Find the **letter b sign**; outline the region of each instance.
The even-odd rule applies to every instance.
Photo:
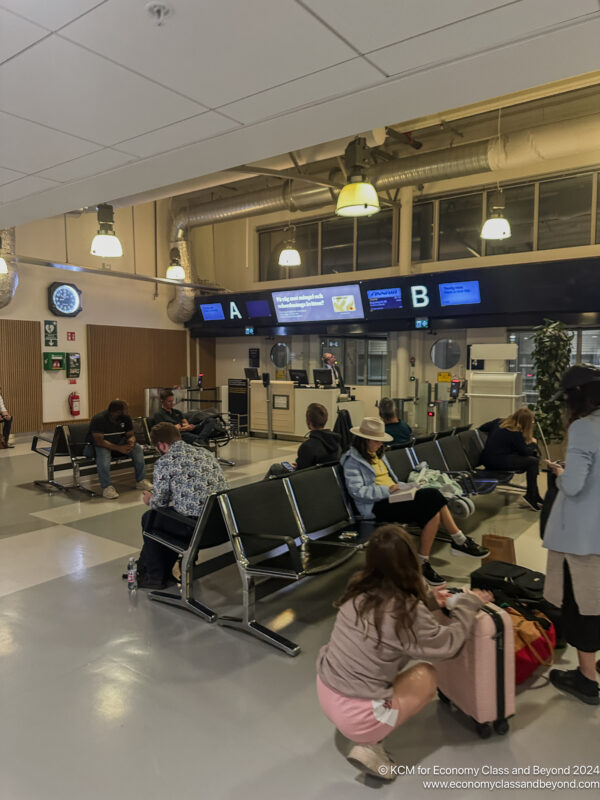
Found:
[[[422,285],[411,286],[411,294],[412,304],[413,308],[421,308],[425,307],[429,305],[429,299],[427,287]]]

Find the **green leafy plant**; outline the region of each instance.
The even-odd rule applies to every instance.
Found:
[[[548,441],[562,441],[564,434],[560,401],[552,399],[559,388],[561,375],[568,369],[570,362],[573,333],[567,330],[563,323],[545,319],[544,324],[535,328],[533,358],[536,376],[536,388],[538,392],[538,400],[536,408],[536,419],[539,423]]]

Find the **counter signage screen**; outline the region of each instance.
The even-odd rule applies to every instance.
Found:
[[[225,316],[222,305],[221,303],[209,303],[207,304],[200,304],[201,313],[204,321],[208,321],[225,320]]]
[[[480,294],[479,281],[464,281],[466,282],[444,283],[439,284],[440,302],[442,307],[456,305],[479,304],[481,300]]]
[[[342,322],[349,320],[362,320],[364,316],[362,302],[358,284],[340,286],[324,286],[319,288],[272,292],[278,323],[302,323],[328,321]]]
[[[272,317],[268,300],[264,299],[256,299],[254,300],[249,300],[245,301],[248,317],[250,319],[263,318]]]
[[[367,290],[367,294],[370,312],[394,310],[402,309],[402,295],[400,287],[389,287],[391,288],[371,289]]]

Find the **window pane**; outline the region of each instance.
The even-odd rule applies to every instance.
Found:
[[[354,220],[346,218],[337,218],[333,220],[322,221],[322,274],[329,274],[353,270],[353,262]]]
[[[539,214],[538,245],[539,249],[557,248],[590,244],[590,228],[592,185],[592,175],[583,175],[569,178],[539,183]]]
[[[393,221],[393,209],[387,209],[371,217],[357,219],[357,269],[371,269],[381,267],[388,267],[392,265],[393,255],[392,235]]]
[[[511,237],[505,240],[499,241],[487,240],[485,246],[487,255],[491,255],[529,251],[533,249],[534,185],[527,185],[503,189],[503,194],[505,202],[505,215],[511,226]],[[491,192],[488,192],[488,211],[489,205]]]
[[[534,347],[534,330],[526,330],[522,331],[511,331],[509,334],[509,342],[513,343],[517,343],[518,347],[517,361],[509,360],[509,371],[514,372],[520,372],[522,377],[522,388],[526,398],[526,403],[534,405],[537,403],[538,393],[536,389],[536,377],[532,355]],[[577,351],[577,335],[573,337],[571,348],[571,364],[575,363]],[[571,333],[577,333],[574,331],[568,331]]]
[[[600,330],[595,329],[581,331],[581,361],[584,363],[588,363],[596,366],[600,366]]]
[[[301,265],[297,267],[279,267],[278,261],[281,250],[289,236],[289,232],[282,229],[259,232],[259,281],[277,280],[316,275],[318,268],[318,223],[310,223],[305,225],[299,225],[296,229],[296,245],[301,257]]]
[[[439,246],[439,260],[455,259],[480,256],[482,249],[482,241],[480,237],[482,222],[482,206],[483,196],[481,192],[471,195],[453,198],[447,198],[440,201]]]
[[[412,262],[418,262],[431,260],[433,256],[433,203],[420,203],[413,206],[412,237]]]

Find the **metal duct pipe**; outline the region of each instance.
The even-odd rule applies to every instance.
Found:
[[[9,305],[13,298],[17,288],[19,280],[17,270],[12,266],[9,256],[15,256],[15,228],[0,230],[0,236],[2,240],[2,256],[6,259],[8,270],[7,274],[0,275],[0,309]]]

